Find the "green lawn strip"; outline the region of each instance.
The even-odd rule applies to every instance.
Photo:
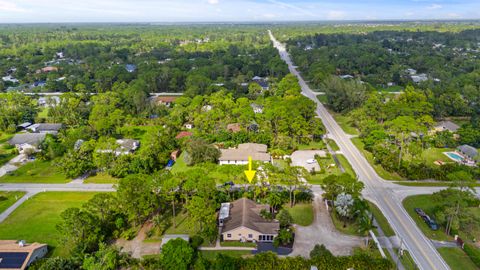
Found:
[[[100,172],[102,173],[98,173],[95,175],[91,176],[86,179],[85,179],[84,183],[103,184],[114,184],[118,183],[119,179],[111,176],[104,172]]]
[[[452,183],[447,181],[423,181],[425,182],[419,181],[398,181],[393,183],[405,186],[411,186],[430,187],[450,187]],[[480,183],[477,183],[473,185],[479,187],[480,185]]]
[[[443,162],[454,162],[443,153],[445,152],[449,152],[453,151],[453,149],[445,148],[428,148],[430,149],[425,149],[422,153],[422,157],[426,162],[427,165],[434,166],[439,166],[434,164],[435,161],[439,160]]]
[[[340,169],[336,166],[334,161],[332,157],[328,154],[326,158],[317,158],[317,161],[321,169],[321,170],[313,175],[309,175],[306,180],[311,184],[321,184],[324,178],[328,176],[333,174],[336,175],[340,175],[341,173]],[[333,165],[335,166],[330,166]]]
[[[394,248],[394,250],[397,255],[398,256],[401,263],[403,265],[406,270],[417,270],[418,268],[416,265],[416,264],[411,256],[407,250],[405,250],[403,251],[403,255],[398,254],[398,248]],[[396,263],[395,261],[394,263]]]
[[[56,168],[51,161],[42,161],[36,160],[36,161],[28,163],[20,167],[16,170],[0,178],[0,182],[7,183],[66,183],[72,181],[66,178],[63,174],[59,173]]]
[[[327,139],[327,142],[330,147],[333,151],[339,151],[340,149],[334,140],[330,139]]]
[[[353,143],[362,153],[367,160],[372,166],[375,170],[379,176],[386,180],[403,180],[403,178],[397,174],[395,173],[391,173],[387,171],[380,165],[375,163],[374,160],[373,154],[369,152],[364,149],[364,145],[360,138],[353,138],[351,139]]]
[[[330,113],[333,117],[335,120],[343,130],[346,133],[352,135],[359,135],[359,133],[358,129],[357,129],[350,124],[350,117],[344,115],[330,111]]]
[[[442,227],[435,231],[430,229],[424,221],[414,210],[414,208],[421,208],[424,212],[432,217],[434,217],[432,212],[439,203],[433,199],[432,195],[417,195],[413,196],[409,196],[403,200],[403,206],[425,235],[428,238],[441,241],[446,241],[453,240],[453,237],[447,235],[444,231]]]
[[[140,142],[140,147],[142,147],[142,143],[144,146],[146,143],[146,134],[150,131],[154,130],[159,128],[157,126],[153,126],[148,125],[144,126],[125,126],[120,129],[120,132],[124,138],[139,140]]]
[[[284,169],[282,168],[286,168],[288,164],[286,160],[280,159],[274,159],[273,164],[278,167]]]
[[[323,104],[325,104],[323,105],[327,104],[327,96],[325,95],[318,95],[316,96],[319,101]]]
[[[80,207],[97,193],[91,192],[45,192],[36,195],[26,201],[15,210],[4,222],[0,223],[0,239],[15,240],[25,240],[28,242],[48,243],[51,256],[67,256],[69,247],[64,245],[60,235],[55,226],[61,221],[60,214],[68,208],[75,207]]]
[[[231,241],[225,241],[220,243],[220,245],[223,247],[255,247],[257,246],[256,243],[251,242],[247,242]]]
[[[0,144],[6,143],[9,139],[13,137],[13,134],[11,134],[0,132]]]
[[[251,251],[247,250],[201,250],[201,253],[204,258],[212,260],[216,258],[217,254],[221,254],[230,256],[235,257],[241,257],[247,255],[251,255],[252,253]]]
[[[174,165],[172,166],[171,171],[173,173],[177,173],[186,171],[190,169],[187,165],[184,160],[184,153],[182,153],[176,160]]]
[[[294,223],[303,226],[308,226],[312,224],[314,219],[314,214],[313,205],[309,204],[300,203],[293,206],[294,207],[285,206],[284,209],[288,211],[292,217]]]
[[[0,213],[2,213],[12,205],[18,200],[22,197],[24,196],[25,192],[14,191],[10,192],[0,191]]]
[[[7,163],[9,161],[16,156],[16,152],[15,148],[7,144],[0,144],[0,166]]]
[[[462,249],[456,247],[454,248],[438,248],[438,250],[440,254],[452,270],[473,270],[478,269],[468,256]]]
[[[370,202],[368,202],[372,213],[379,226],[387,237],[394,236],[395,234],[394,230],[391,227],[388,221],[380,210],[374,203]]]
[[[48,116],[49,108],[47,107],[43,109],[44,110],[39,111],[38,116],[38,118],[44,118],[44,119],[48,118]]]
[[[333,211],[330,215],[332,219],[334,225],[336,229],[340,232],[344,234],[358,236],[363,236],[365,235],[358,232],[359,228],[359,225],[355,222],[347,221],[346,224],[345,228],[344,226],[344,221],[340,219],[340,217],[334,212]]]
[[[343,154],[338,154],[336,155],[339,161],[345,170],[345,172],[349,174],[354,178],[358,177],[357,176],[351,165],[348,161]]]
[[[325,143],[321,140],[317,142],[313,141],[312,142],[308,144],[304,144],[298,145],[298,150],[321,150],[326,149]]]

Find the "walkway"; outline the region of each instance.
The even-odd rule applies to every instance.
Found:
[[[17,209],[20,205],[31,197],[38,193],[39,192],[27,192],[23,197],[18,200],[11,206],[3,212],[0,215],[0,223],[4,221],[13,211]]]

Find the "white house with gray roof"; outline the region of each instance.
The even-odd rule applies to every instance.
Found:
[[[44,133],[24,133],[20,134],[16,134],[13,138],[9,140],[9,144],[15,146],[21,154],[25,153],[26,150],[31,151],[38,152],[39,150],[39,145],[45,140],[46,134]]]
[[[222,165],[232,164],[233,165],[244,165],[248,164],[248,160],[249,156],[255,161],[266,162],[271,162],[272,160],[271,155],[267,151],[267,145],[262,144],[250,143],[244,143],[246,144],[241,144],[235,149],[221,149],[221,155],[219,159],[219,164]]]

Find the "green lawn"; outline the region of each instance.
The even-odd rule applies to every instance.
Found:
[[[394,236],[395,234],[394,230],[391,227],[388,221],[380,210],[374,203],[370,202],[368,202],[372,213],[379,226],[387,237]]]
[[[256,243],[250,242],[231,241],[230,241],[224,241],[220,243],[222,247],[255,247],[257,246]]]
[[[366,234],[363,234],[359,233],[359,224],[355,222],[346,222],[346,226],[344,228],[344,221],[340,219],[340,217],[334,212],[332,212],[330,216],[331,216],[334,225],[338,231],[344,234],[351,235],[359,236],[363,236]]]
[[[386,180],[403,180],[403,178],[397,174],[395,173],[391,173],[387,171],[380,165],[375,163],[373,154],[369,152],[364,149],[364,145],[360,138],[353,138],[351,139],[353,143],[362,153],[367,160],[373,167],[379,176]]]
[[[195,235],[195,234],[199,231],[194,229],[196,228],[189,228],[188,223],[188,216],[186,212],[178,212],[175,218],[176,223],[176,227],[174,229],[173,223],[173,219],[171,219],[171,225],[165,232],[165,234],[187,234],[191,236]]]
[[[25,202],[10,215],[4,222],[0,223],[0,239],[15,240],[25,240],[28,242],[48,243],[51,256],[68,256],[68,247],[63,246],[58,232],[56,226],[60,221],[60,214],[69,207],[80,207],[97,193],[89,192],[46,192],[38,194]]]
[[[107,174],[108,173],[100,172],[102,173],[97,173],[96,175],[88,177],[84,182],[85,183],[104,184],[114,184],[118,183],[119,179],[117,178],[115,178]]]
[[[424,212],[433,217],[432,212],[434,208],[438,205],[438,202],[433,199],[432,195],[417,195],[415,196],[409,196],[403,200],[403,205],[409,214],[417,224],[417,226],[421,229],[425,236],[431,239],[443,241],[447,240],[451,240],[454,238],[447,235],[441,226],[437,231],[431,230],[421,217],[414,211],[414,208],[422,208]]]
[[[403,253],[404,254],[400,257],[400,261],[405,268],[407,270],[416,270],[418,269],[413,259],[409,253],[408,250],[404,250]],[[398,256],[398,249],[394,249],[397,254]]]
[[[62,174],[58,172],[56,167],[49,161],[43,161],[35,160],[37,161],[27,163],[16,170],[0,178],[0,182],[9,183],[66,183],[70,181]]]
[[[330,111],[331,115],[333,116],[335,120],[343,130],[346,133],[352,135],[359,135],[359,133],[358,129],[357,129],[350,124],[350,120],[351,120],[349,116],[346,116],[339,113],[337,113]]]
[[[326,105],[327,103],[327,96],[325,95],[317,95],[317,99],[323,104]]]
[[[16,156],[16,151],[15,147],[9,145],[5,143],[6,144],[0,144],[0,166],[6,163]]]
[[[11,192],[0,191],[0,213],[2,213],[12,205],[26,193],[17,191]]]
[[[345,172],[349,174],[354,178],[358,177],[357,176],[351,165],[348,161],[343,154],[338,154],[336,155],[339,161],[345,170]]]
[[[334,140],[330,139],[327,139],[327,142],[329,146],[330,146],[333,151],[339,151],[340,149]]]
[[[414,186],[433,187],[448,187],[453,183],[446,181],[404,181],[398,181],[400,182],[395,182],[393,183],[405,186]],[[480,185],[480,183],[477,183],[473,185],[479,187]]]
[[[321,150],[326,149],[325,143],[321,140],[317,142],[312,141],[311,143],[307,145],[308,144],[302,144],[298,146],[298,150]]]
[[[38,118],[44,118],[44,119],[48,118],[49,107],[44,108],[43,110],[39,111],[38,116]]]
[[[314,213],[313,206],[310,204],[297,204],[292,207],[286,206],[283,208],[288,211],[292,217],[294,223],[303,226],[308,226],[313,223],[314,217]]]
[[[2,144],[6,142],[11,138],[13,137],[13,134],[8,134],[0,131],[0,144]]]
[[[444,154],[442,153],[446,152],[453,151],[453,149],[443,148],[430,148],[425,150],[424,150],[422,154],[422,158],[425,160],[428,165],[435,166],[434,162],[438,160],[445,162],[451,162],[453,161]]]
[[[252,253],[251,251],[245,250],[202,250],[201,253],[204,258],[212,260],[216,258],[217,254],[221,254],[230,256],[235,257],[241,257],[247,255],[251,255]]]
[[[339,167],[335,165],[335,161],[333,159],[329,154],[326,158],[317,158],[317,161],[321,169],[321,171],[313,175],[309,175],[306,180],[311,184],[321,184],[324,178],[328,176],[333,174],[336,175],[340,175],[341,173]],[[336,166],[331,167],[332,164]]]
[[[473,270],[478,269],[468,256],[464,252],[464,251],[459,248],[439,248],[438,250],[441,255],[446,262],[450,267],[453,270]]]
[[[173,173],[183,172],[189,169],[189,168],[185,162],[184,159],[184,153],[182,153],[176,160],[175,164],[172,166],[171,171]]]
[[[142,143],[144,146],[146,142],[146,136],[147,132],[152,131],[156,129],[158,129],[158,127],[153,125],[147,125],[145,126],[125,126],[120,129],[120,132],[124,138],[139,140],[140,142],[140,147],[142,147]]]

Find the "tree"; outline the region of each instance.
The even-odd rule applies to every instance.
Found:
[[[160,255],[161,259],[161,263],[165,270],[188,270],[193,260],[194,251],[192,247],[188,243],[182,239],[178,238],[177,239],[173,239],[169,241],[164,245],[162,247],[162,251]]]
[[[323,244],[321,245],[316,244],[312,250],[310,252],[310,258],[315,259],[323,258],[330,259],[334,258],[334,256]]]
[[[286,228],[290,227],[293,222],[293,219],[291,215],[287,210],[283,209],[281,210],[280,210],[276,216],[276,219],[279,221],[281,229],[282,228]]]
[[[77,150],[74,149],[67,152],[67,154],[62,157],[57,164],[61,172],[62,172],[69,178],[73,178],[78,177],[95,168],[92,158],[95,144],[93,140],[82,144],[80,148]]]
[[[131,267],[132,266],[128,259],[128,255],[119,251],[115,246],[108,246],[105,244],[100,244],[100,247],[98,251],[92,254],[87,254],[83,262],[82,269],[87,270],[113,270],[122,269],[127,266]]]
[[[90,213],[78,208],[69,208],[61,213],[61,222],[57,224],[57,228],[68,243],[70,243],[74,250],[81,253],[86,252],[90,252],[96,249],[99,242],[103,238],[100,234],[100,228],[98,225],[98,220]]]
[[[339,194],[344,193],[352,195],[354,197],[359,197],[364,187],[364,183],[352,177],[350,174],[345,173],[338,176],[334,175],[331,175],[325,178],[321,186],[325,192],[324,197],[329,200],[335,200]]]
[[[174,229],[176,227],[176,209],[177,193],[180,188],[180,186],[182,179],[178,177],[173,176],[169,174],[161,173],[157,173],[154,177],[154,182],[159,185],[160,194],[166,201],[171,203],[172,209],[173,219],[172,217]]]
[[[42,259],[32,264],[29,268],[30,269],[45,270],[75,270],[79,269],[79,266],[77,262],[72,258],[51,257],[53,258]]]
[[[343,80],[335,76],[331,76],[324,80],[322,88],[325,90],[328,105],[336,112],[347,112],[360,106],[366,101],[368,97],[366,88],[364,84],[359,81],[355,80]]]
[[[271,191],[268,196],[268,202],[274,213],[275,212],[276,212],[279,206],[283,205],[283,201],[280,193],[279,192]]]
[[[338,214],[344,219],[344,223],[343,227],[346,227],[346,220],[351,218],[353,213],[352,209],[355,201],[351,194],[340,193],[342,194],[339,194],[334,202],[335,209]]]
[[[193,139],[187,143],[186,149],[187,155],[185,158],[185,162],[190,166],[201,163],[207,162],[216,163],[220,156],[220,152],[217,148],[212,145],[207,143],[202,139]]]
[[[120,110],[121,100],[118,94],[114,92],[107,92],[96,95],[92,99],[94,105],[93,105],[89,120],[90,125],[101,135],[110,135],[115,134],[117,128],[123,125],[123,121],[125,117],[125,114],[121,108]]]
[[[195,229],[193,230],[198,231],[203,235],[210,240],[216,235],[216,207],[213,201],[209,200],[206,198],[195,195],[186,203],[185,207],[190,217],[188,221],[189,227]]]

